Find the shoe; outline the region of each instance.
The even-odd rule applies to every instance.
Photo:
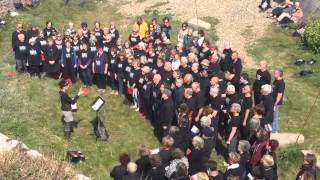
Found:
[[[119,94],[116,90],[114,94],[116,96],[118,96]]]
[[[139,110],[139,108],[136,108],[135,111],[138,112]]]
[[[105,93],[105,89],[101,89],[101,91],[99,92]]]
[[[137,107],[135,105],[131,105],[131,106],[129,107],[133,109]]]

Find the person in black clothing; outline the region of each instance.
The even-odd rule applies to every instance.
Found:
[[[165,165],[162,164],[162,159],[160,155],[158,154],[154,154],[150,156],[150,162],[152,166],[152,167],[149,173],[146,178],[146,180],[164,180],[165,178]]]
[[[266,123],[270,125],[272,125],[271,124],[273,120],[274,102],[273,98],[271,94],[272,89],[271,85],[266,84],[261,87],[262,103],[264,107],[264,114],[263,118],[265,118]]]
[[[117,78],[116,75],[118,61],[119,59],[116,50],[113,46],[109,51],[111,53],[108,56],[108,74],[111,84],[111,90],[112,88],[111,94],[118,95],[118,90],[117,92],[118,87],[117,86],[117,82],[118,82],[116,78]]]
[[[268,66],[267,62],[265,61],[260,61],[259,65],[259,69],[256,72],[256,78],[253,84],[254,98],[255,105],[259,104],[261,101],[261,96],[260,92],[261,90],[261,86],[265,84],[270,84],[271,82],[271,76],[267,68]]]
[[[218,166],[216,161],[214,161],[210,160],[210,162],[209,160],[206,166],[206,171],[208,175],[209,179],[210,180],[224,180],[224,176],[222,172],[218,170]]]
[[[189,155],[187,154],[188,159],[189,163],[189,175],[193,175],[198,173],[201,172],[205,171],[205,164],[204,149],[203,151],[204,145],[204,141],[201,137],[197,136],[195,136],[192,140],[192,147],[190,148],[190,152],[191,151]]]
[[[29,41],[30,44],[27,49],[28,53],[27,58],[27,62],[29,66],[29,72],[31,76],[37,75],[40,79],[40,69],[41,59],[40,54],[41,56],[41,51],[39,47],[37,46],[36,45],[36,38],[33,38],[29,39]]]
[[[262,157],[260,163],[261,161],[260,167],[261,165],[263,169],[264,179],[267,180],[274,180],[276,179],[274,165],[274,161],[272,156],[270,155],[265,155]]]
[[[97,81],[98,91],[103,92],[105,91],[106,87],[106,76],[108,69],[107,58],[105,54],[103,52],[103,48],[99,46],[98,51],[93,59],[92,66],[93,67],[92,70],[95,75]]]
[[[296,178],[296,180],[299,180],[300,176],[302,176],[305,172],[309,172],[313,175],[314,179],[317,179],[316,172],[316,166],[317,162],[316,162],[317,160],[315,155],[310,153],[308,153],[304,155],[304,160],[303,164],[300,169],[300,170],[297,175]]]
[[[91,70],[92,60],[89,55],[88,45],[85,43],[82,44],[82,49],[78,51],[78,64],[81,77],[83,82],[85,86],[91,86],[92,84],[92,79]]]
[[[46,22],[46,26],[43,30],[44,37],[48,39],[48,38],[52,36],[56,33],[56,29],[53,27],[52,23],[53,22],[49,20]]]
[[[128,63],[126,59],[125,58],[125,52],[121,52],[123,51],[119,52],[119,58],[117,66],[117,70],[116,72],[118,83],[118,92],[120,95],[124,95],[125,93],[125,82],[124,84],[125,76],[125,70],[127,66]]]
[[[277,150],[279,146],[279,142],[276,140],[273,139],[269,140],[269,141],[266,147],[267,151],[267,154],[271,155],[273,157],[274,163],[274,171],[275,179],[277,180],[278,178],[278,172],[277,174],[278,170],[277,172],[278,167],[278,163],[277,159],[276,150]]]
[[[240,104],[236,103],[233,103],[230,108],[230,114],[231,112],[230,118],[228,121],[228,136],[226,136],[226,143],[228,146],[228,152],[234,152],[236,151],[236,147],[238,140],[241,122],[239,114],[241,112],[241,108]]]
[[[22,33],[21,33],[17,35],[17,43],[16,41],[13,45],[13,49],[16,63],[16,70],[21,73],[26,72],[27,70],[27,56],[28,54],[27,49],[28,45],[25,39],[25,35]]]
[[[163,137],[166,134],[170,127],[173,121],[175,114],[174,106],[173,101],[171,96],[172,94],[171,90],[165,89],[162,94],[162,100],[160,105],[159,114],[159,119],[160,127],[158,127],[160,132],[159,137]]]
[[[244,140],[240,140],[238,144],[237,150],[240,155],[240,159],[239,164],[247,169],[248,169],[248,163],[250,159],[250,151],[249,153],[250,147],[250,143],[248,141]]]
[[[122,180],[140,180],[139,174],[135,171],[137,171],[137,164],[133,162],[129,162],[127,166],[127,174],[123,176]]]
[[[272,93],[274,101],[274,108],[273,117],[272,128],[272,132],[274,133],[278,131],[278,112],[280,107],[283,103],[283,100],[285,88],[285,83],[283,77],[283,71],[280,69],[276,69],[274,72],[274,81],[272,84],[273,89]]]
[[[164,32],[167,38],[170,39],[170,35],[171,35],[172,28],[170,24],[169,19],[170,18],[167,17],[163,18],[163,24],[161,26],[161,31]]]
[[[242,89],[243,99],[242,97],[241,107],[241,111],[240,115],[241,121],[241,127],[240,131],[241,135],[241,139],[245,139],[248,140],[249,136],[249,130],[248,126],[249,122],[249,116],[250,110],[253,106],[253,102],[251,94],[251,89],[249,85],[245,85]]]
[[[103,36],[102,38],[103,34],[103,30],[100,28],[100,24],[99,22],[95,22],[95,26],[93,30],[93,32],[97,40],[98,47],[99,46],[101,46],[102,48],[103,44]]]
[[[44,66],[44,72],[46,72],[48,77],[55,79],[57,79],[59,74],[58,74],[60,70],[60,65],[59,52],[57,48],[54,43],[54,42],[52,38],[48,38],[48,44],[45,49],[44,52],[45,59]]]
[[[237,92],[239,92],[240,82],[240,77],[242,70],[242,62],[240,58],[239,57],[238,52],[234,51],[232,54],[231,59],[232,61],[231,66],[229,70],[229,72],[226,78],[229,81],[235,86]]]
[[[113,168],[110,173],[110,176],[115,180],[122,180],[122,179],[127,173],[127,165],[128,165],[130,161],[130,156],[126,153],[124,153],[119,156],[120,165],[118,165],[114,167]]]
[[[117,30],[114,22],[112,22],[110,26],[109,32],[111,36],[112,40],[112,43],[115,44],[116,44],[119,38],[119,34],[118,30]]]
[[[64,135],[66,139],[70,139],[72,130],[72,124],[74,120],[72,114],[72,110],[71,105],[76,103],[78,99],[82,93],[81,90],[79,90],[78,95],[73,98],[73,99],[68,96],[67,91],[70,86],[73,83],[69,80],[65,80],[63,79],[59,82],[60,92],[59,90],[61,105],[61,109],[63,116],[64,134]]]
[[[27,38],[28,40],[32,38],[37,38],[39,35],[39,31],[35,23],[32,23],[30,30],[28,30],[26,34],[27,36]]]
[[[149,107],[152,107],[152,85],[153,75],[151,73],[149,73],[144,76],[145,84],[143,86],[141,91],[142,95],[142,111],[146,119],[151,120],[152,120],[152,108]]]
[[[71,42],[70,41],[66,41],[65,43],[65,47],[62,50],[61,59],[62,75],[64,79],[71,79],[73,83],[76,82],[76,71],[77,65],[76,58],[76,54],[71,46]]]
[[[26,33],[23,29],[23,24],[21,22],[17,22],[16,25],[16,29],[13,33],[12,31],[12,43],[11,41],[12,45],[12,46],[13,51],[15,46],[16,46],[15,44],[19,42],[18,34],[19,35],[20,34],[24,34],[25,39],[26,37]]]
[[[139,145],[138,147],[138,151],[140,158],[135,161],[138,167],[137,168],[137,172],[141,178],[141,179],[145,179],[147,175],[151,169],[151,166],[149,158],[150,152],[150,150],[144,145]]]
[[[245,170],[245,168],[239,164],[240,160],[240,156],[239,154],[235,152],[231,152],[230,154],[229,152],[229,165],[225,173],[225,178],[228,178],[230,176],[237,176],[241,178],[239,179],[243,179],[246,175]]]

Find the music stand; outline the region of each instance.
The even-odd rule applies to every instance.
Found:
[[[104,105],[105,104],[105,100],[103,99],[99,96],[90,104],[92,105],[90,105],[92,110],[96,112],[96,116],[98,117],[98,113]]]

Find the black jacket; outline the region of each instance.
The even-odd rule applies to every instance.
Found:
[[[127,173],[127,168],[126,166],[118,165],[119,166],[115,166],[112,170],[110,174],[111,177],[115,180],[122,180],[123,178]]]
[[[78,95],[74,98],[73,99],[69,97],[67,93],[62,91],[59,91],[61,103],[61,110],[64,111],[71,111],[71,104],[72,104],[76,103],[79,97]]]

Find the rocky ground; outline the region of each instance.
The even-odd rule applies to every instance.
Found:
[[[219,47],[223,48],[226,42],[231,42],[233,49],[238,51],[248,67],[255,68],[255,63],[251,57],[246,53],[246,46],[255,42],[258,38],[262,37],[269,24],[271,23],[265,16],[265,14],[259,12],[257,8],[260,0],[239,0],[230,2],[230,0],[212,0],[208,1],[192,0],[188,1],[182,0],[123,0],[120,2],[115,0],[111,0],[112,3],[116,3],[119,8],[119,12],[124,15],[141,15],[145,13],[145,10],[149,10],[156,9],[162,12],[172,13],[177,20],[186,21],[193,17],[214,17],[219,20],[219,24],[217,24],[216,28],[219,39],[216,43]]]
[[[15,11],[14,3],[19,1],[24,5],[28,5],[32,4],[32,0],[20,0],[22,1],[18,0],[0,0],[0,17],[2,17],[6,15],[7,15],[8,11]]]

